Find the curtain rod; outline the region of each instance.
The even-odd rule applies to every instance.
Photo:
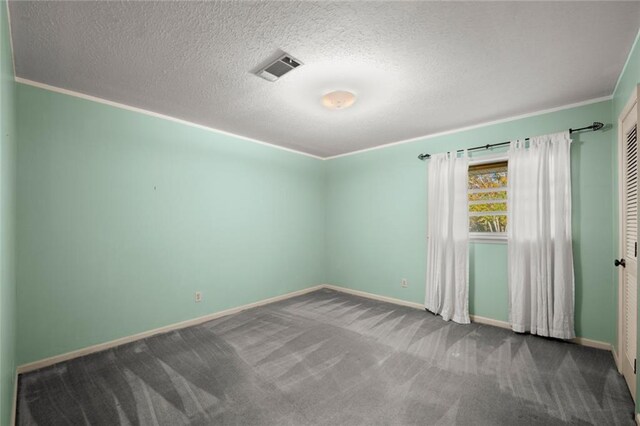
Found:
[[[569,132],[570,134],[576,132],[586,130],[598,131],[604,127],[604,124],[600,122],[593,122],[592,125],[574,129],[570,127]],[[467,151],[472,151],[484,149],[488,149],[494,147],[507,145],[511,143],[510,141],[505,142],[490,144],[468,148]],[[430,158],[432,155],[424,153],[419,155],[418,154],[418,159],[423,161]],[[461,149],[456,152],[462,152],[465,150]],[[529,141],[529,137],[524,140]]]

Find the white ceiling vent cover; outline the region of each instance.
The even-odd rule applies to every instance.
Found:
[[[285,54],[273,62],[256,72],[256,76],[257,75],[269,81],[273,82],[277,80],[284,75],[303,64],[300,61],[292,57],[291,55]]]

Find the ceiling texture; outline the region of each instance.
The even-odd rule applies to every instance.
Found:
[[[272,2],[112,2],[10,1],[10,11],[16,72],[18,77],[136,107],[322,157],[332,156],[490,121],[611,95],[636,35],[640,21],[640,2]],[[250,73],[281,49],[305,64],[271,83]],[[327,110],[321,106],[321,96],[333,90],[349,90],[357,95],[356,103],[346,110]]]

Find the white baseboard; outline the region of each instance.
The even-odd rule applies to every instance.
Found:
[[[425,305],[417,303],[375,294],[334,285],[327,284],[323,287],[333,290],[345,293],[359,296],[367,298],[386,302],[418,309],[425,310]]]
[[[584,346],[603,350],[612,351],[613,348],[611,344],[609,343],[581,337],[577,337],[571,341],[575,343]]]
[[[244,310],[272,303],[318,290],[324,288],[381,301],[409,307],[421,310],[425,309],[422,304],[334,285],[322,284],[270,298],[185,321],[128,336],[76,350],[18,366],[17,374],[25,373],[79,357],[98,352],[158,334],[180,329],[199,324],[218,318],[240,312]],[[471,315],[471,320],[477,323],[509,329],[511,328],[507,322],[475,315]],[[582,345],[611,351],[612,347],[609,343],[583,338],[575,338],[573,342]],[[614,352],[614,357],[618,356]]]
[[[511,326],[508,322],[500,320],[485,317],[476,315],[470,315],[471,321],[476,323],[488,325],[510,330]]]
[[[376,300],[414,308],[422,310],[426,310],[423,304],[407,301],[400,299],[384,296],[339,286],[327,284],[323,287],[344,293],[351,294]],[[511,329],[510,324],[507,322],[470,314],[470,318],[472,322],[494,326],[502,328]]]
[[[340,286],[327,284],[324,287],[329,289],[382,301],[424,310],[425,309],[424,305],[390,297],[378,295],[358,290],[355,290]],[[574,343],[584,346],[611,351],[612,351],[612,345],[606,342],[599,341],[580,337],[570,340]],[[476,323],[488,325],[506,329],[511,329],[509,322],[488,318],[476,315],[470,315],[471,321]]]
[[[324,288],[324,285],[317,285],[312,287],[296,291],[236,307],[217,312],[203,316],[143,332],[109,341],[40,360],[18,366],[17,373],[20,374],[32,371],[86,355],[102,351],[128,343],[155,335],[196,325],[222,317],[260,306],[276,302],[311,292]]]

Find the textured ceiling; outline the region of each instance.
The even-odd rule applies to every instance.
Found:
[[[495,2],[379,2],[109,2],[11,1],[10,7],[16,71],[19,77],[103,98],[320,156],[329,156],[497,119],[610,95],[635,37],[640,19],[640,2]],[[281,48],[306,64],[275,82],[268,82],[249,73]],[[356,92],[358,99],[353,108],[337,111],[324,110],[319,101],[324,93],[338,89]]]

